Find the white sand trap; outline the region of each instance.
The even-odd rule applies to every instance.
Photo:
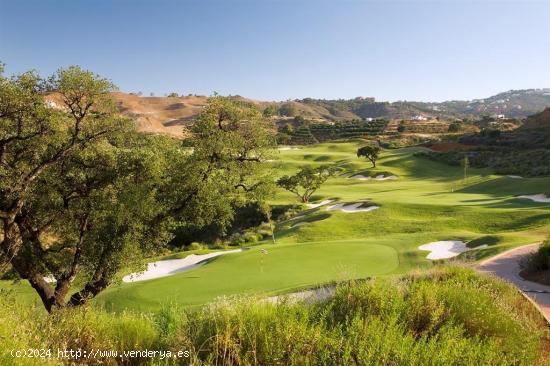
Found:
[[[234,249],[236,250],[221,251],[200,255],[192,254],[182,259],[166,260],[148,263],[146,271],[138,273],[133,273],[122,278],[124,282],[135,282],[170,276],[182,272],[187,271],[202,265],[208,259],[227,254],[241,252],[243,249]]]
[[[550,203],[550,198],[543,194],[537,194],[535,195],[524,195],[518,196],[518,198],[522,198],[529,199],[536,202],[543,203]]]
[[[342,203],[329,206],[326,210],[329,211],[335,210],[339,210],[345,213],[366,212],[372,211],[377,209],[380,207],[378,206],[360,207],[365,203],[361,202],[357,202],[359,203],[346,204]]]
[[[309,203],[305,205],[310,208],[315,208],[326,205],[327,204],[333,202],[333,200],[324,200],[318,203]]]
[[[301,148],[290,146],[280,146],[277,148],[281,151],[294,150],[298,150]]]
[[[523,179],[523,177],[518,175],[507,175],[508,178],[517,179]]]
[[[397,176],[393,175],[389,176],[382,175],[378,175],[375,177],[364,176],[359,174],[360,175],[355,175],[350,178],[352,178],[362,180],[376,180],[380,181],[387,180],[393,180],[397,179]]]
[[[418,249],[425,251],[432,251],[425,257],[428,259],[434,260],[451,258],[459,255],[464,252],[472,250],[481,249],[487,247],[487,245],[481,245],[477,247],[473,248],[468,248],[464,242],[460,241],[438,241],[419,246]]]

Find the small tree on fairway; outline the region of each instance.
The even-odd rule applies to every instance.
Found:
[[[307,203],[312,195],[317,190],[325,183],[327,179],[333,175],[335,171],[334,167],[328,166],[322,166],[315,168],[309,166],[304,167],[294,175],[290,176],[286,175],[278,179],[277,184],[278,186],[295,194],[303,203]]]
[[[362,147],[357,150],[357,157],[364,157],[366,158],[372,163],[373,167],[376,167],[376,161],[379,157],[380,149],[378,146],[367,145]]]

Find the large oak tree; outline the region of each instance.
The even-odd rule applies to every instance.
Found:
[[[168,241],[173,225],[194,225],[198,227],[216,223],[223,229],[231,222],[235,206],[253,200],[262,200],[270,188],[261,164],[272,141],[271,132],[258,111],[245,104],[221,97],[212,97],[194,128],[193,149],[185,148],[181,142],[165,137],[140,135],[135,132],[132,123],[118,114],[110,94],[114,87],[109,81],[76,66],[60,71],[46,82],[32,72],[9,78],[0,75],[0,246],[2,257],[22,279],[27,280],[36,291],[48,312],[60,308],[85,304],[112,283],[121,267],[143,263],[143,256]],[[52,102],[44,102],[46,92]]]

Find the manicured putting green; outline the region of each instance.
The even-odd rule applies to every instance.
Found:
[[[396,269],[400,263],[395,249],[389,246],[365,243],[361,241],[342,241],[291,245],[254,247],[243,252],[219,257],[200,268],[172,276],[154,280],[114,286],[99,297],[97,301],[108,309],[121,310],[128,308],[149,311],[157,309],[164,304],[176,303],[183,306],[196,305],[210,301],[219,296],[242,294],[270,294],[332,281],[366,277],[388,273]]]

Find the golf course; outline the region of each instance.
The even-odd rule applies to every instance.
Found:
[[[521,195],[542,193],[550,187],[550,178],[514,178],[492,175],[489,170],[470,169],[465,181],[461,167],[453,167],[414,156],[423,147],[383,151],[376,169],[369,168],[369,163],[356,157],[355,152],[361,142],[357,141],[278,150],[272,163],[277,174],[291,173],[304,165],[336,164],[343,169],[341,174],[329,180],[313,197],[312,202],[329,200],[333,202],[311,209],[306,206],[294,217],[276,224],[274,245],[271,239],[240,252],[214,258],[199,268],[154,280],[114,285],[96,299],[96,303],[110,310],[127,310],[154,311],[167,304],[190,306],[202,305],[221,296],[248,295],[270,295],[290,292],[336,281],[406,273],[410,270],[433,266],[426,258],[427,252],[417,249],[421,245],[440,240],[461,240],[485,247],[459,255],[456,259],[469,262],[488,257],[515,246],[542,241],[550,229],[550,204],[515,197]],[[368,201],[380,206],[376,211],[347,213],[326,208],[337,202],[351,203],[359,201]],[[374,176],[388,172],[399,178],[391,180],[360,180],[352,177],[359,174]],[[273,205],[298,203],[290,193],[279,190]]]
[[[541,194],[549,190],[550,178],[521,178],[492,175],[489,170],[470,168],[465,179],[463,169],[428,160],[414,155],[425,148],[417,147],[383,151],[375,169],[366,161],[356,157],[355,152],[362,141],[278,149],[271,163],[276,174],[290,174],[305,165],[336,164],[341,170],[316,192],[311,201],[325,203],[319,207],[309,208],[305,204],[294,217],[276,222],[274,231],[275,245],[270,237],[255,245],[244,246],[243,251],[213,258],[197,268],[165,277],[140,282],[115,284],[95,299],[94,304],[110,311],[137,310],[145,312],[157,310],[167,305],[176,304],[184,307],[202,305],[224,296],[248,295],[265,296],[286,293],[339,281],[404,274],[412,270],[430,267],[434,262],[426,258],[428,252],[419,250],[419,246],[435,241],[458,240],[469,244],[472,249],[450,260],[471,263],[514,247],[544,240],[550,229],[550,204],[536,202],[517,196]],[[368,202],[380,208],[366,212],[345,212],[330,207],[336,204],[352,204],[358,202]],[[295,197],[280,188],[271,205],[298,204]],[[35,297],[27,283],[14,284],[2,284],[29,299]],[[357,175],[367,176],[394,175],[396,180],[358,179]],[[179,258],[184,257],[188,252],[181,252]]]

